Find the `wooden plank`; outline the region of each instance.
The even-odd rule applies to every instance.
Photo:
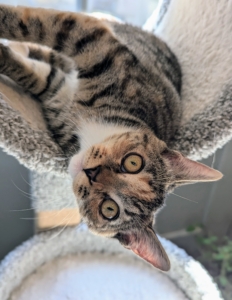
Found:
[[[67,209],[57,210],[47,211],[37,212],[37,216],[36,221],[37,219],[37,225],[36,223],[37,230],[42,231],[46,229],[50,229],[58,227],[62,227],[75,226],[79,224],[81,219],[80,217],[79,210],[76,208],[65,208]]]

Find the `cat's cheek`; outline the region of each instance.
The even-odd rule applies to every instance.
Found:
[[[68,170],[69,173],[73,179],[83,170],[83,166],[84,154],[85,153],[81,152],[72,157],[69,163]]]

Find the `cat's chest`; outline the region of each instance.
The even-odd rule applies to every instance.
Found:
[[[86,150],[92,146],[101,143],[108,138],[109,138],[116,134],[120,134],[131,131],[134,129],[125,126],[121,126],[114,124],[105,124],[99,123],[95,121],[84,121],[84,120],[80,122],[80,123],[77,130],[77,134],[79,138],[80,144],[80,151],[85,150]]]

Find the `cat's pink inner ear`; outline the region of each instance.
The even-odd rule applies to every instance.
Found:
[[[136,230],[132,232],[126,233],[119,233],[116,237],[121,243],[126,248],[131,250],[137,255],[151,264],[155,267],[163,271],[168,271],[170,268],[170,262],[168,257],[163,247],[157,237],[154,231],[149,227],[144,230]]]
[[[220,179],[224,176],[223,175],[222,173],[216,170],[201,163],[192,160],[185,157],[180,153],[176,151],[170,150],[168,150],[161,154],[164,160],[167,164],[167,167],[171,169],[175,177],[174,180],[176,182],[185,182],[185,183],[205,181],[215,181]]]

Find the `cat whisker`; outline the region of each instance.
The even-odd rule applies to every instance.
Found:
[[[32,217],[21,218],[19,219],[26,220],[32,220],[45,219],[45,220],[51,217],[51,216],[55,217],[59,214],[64,210],[67,208],[69,208],[69,204],[66,205],[66,206],[59,210],[52,212],[52,214],[46,215],[41,216],[37,217],[38,216]],[[61,222],[64,222],[62,221],[68,219],[71,214],[71,212],[69,212],[67,216],[63,218]],[[21,211],[20,209],[19,211]],[[23,209],[22,211],[24,211]]]
[[[216,156],[216,152],[215,151],[211,165],[211,168],[215,167],[214,166]]]
[[[68,224],[68,221],[65,226],[55,235],[50,238],[50,241],[58,236],[67,228]]]
[[[24,196],[30,200],[37,201],[37,199],[31,194],[26,192],[21,189],[12,181],[12,182],[17,189],[24,194]],[[54,216],[55,216],[61,212],[63,210],[67,208],[69,208],[72,203],[72,202],[71,198],[66,204],[67,205],[60,210],[54,212]],[[28,208],[30,209],[14,210],[9,210],[13,212],[14,212],[34,210],[36,211],[36,208]],[[32,220],[36,220],[37,218],[38,217],[34,217],[30,218],[21,218],[25,220],[27,219]],[[24,181],[29,184],[26,180]],[[46,217],[45,215],[44,218]]]
[[[29,188],[33,188],[31,184],[24,178],[21,172],[20,171],[20,175],[24,182],[29,186],[31,187]]]
[[[59,225],[55,225],[44,230],[43,228],[43,232],[48,232],[52,230],[53,229],[55,229],[61,227],[61,225],[62,223],[57,224]],[[62,222],[64,220],[63,218]]]
[[[178,197],[189,201],[194,203],[198,204],[198,202],[194,200],[189,199],[187,198],[174,193],[169,193],[172,194]]]
[[[211,165],[211,168],[215,167],[214,166],[215,161],[216,157],[216,152],[215,150],[213,157]],[[214,141],[215,139],[215,132],[214,134]]]
[[[63,226],[63,227],[59,232],[53,235],[50,239],[50,241],[60,235],[65,229],[66,227],[67,229],[68,224],[68,220],[65,226]],[[69,219],[68,218],[67,216],[65,219],[64,217],[62,221]],[[59,227],[60,226],[57,226],[53,228]],[[70,217],[70,214],[69,215]]]
[[[13,210],[9,210],[9,212],[17,212],[30,211],[34,210],[34,208],[29,208],[27,209],[23,209]]]
[[[31,196],[24,194],[22,190],[21,192],[25,195],[23,196],[31,201],[32,200]]]
[[[33,195],[24,191],[21,189],[12,181],[13,185],[21,192],[30,199],[32,199]]]

